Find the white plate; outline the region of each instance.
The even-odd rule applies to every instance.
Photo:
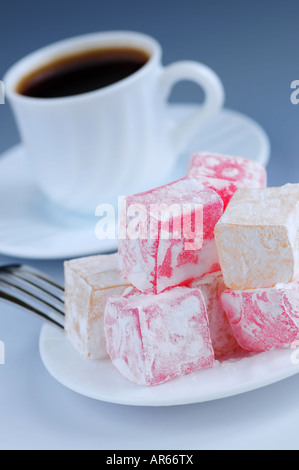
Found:
[[[0,217],[0,253],[21,258],[42,259],[72,258],[117,250],[117,240],[98,240],[95,235],[96,217],[89,218],[69,213],[47,202],[36,187],[33,181],[27,165],[25,152],[22,145],[18,145],[5,153],[0,159]],[[179,157],[178,162],[174,170],[165,181],[165,183],[185,176],[188,161],[192,153],[198,151],[208,151],[241,156],[256,160],[266,165],[269,159],[270,149],[268,137],[260,126],[249,118],[234,111],[224,109],[200,130],[190,143],[184,154]],[[193,105],[171,105],[171,111],[176,120],[195,110]]]
[[[42,329],[40,337],[40,352],[43,363],[50,374],[59,382],[68,388],[82,395],[95,399],[107,402],[127,405],[142,406],[165,406],[189,404],[209,401],[235,395],[253,390],[282,380],[299,372],[299,351],[295,349],[277,350],[253,354],[249,353],[244,356],[236,357],[222,362],[210,369],[203,370],[168,382],[154,387],[140,386],[130,382],[119,374],[109,359],[94,361],[81,358],[73,348],[63,331],[46,323]]]

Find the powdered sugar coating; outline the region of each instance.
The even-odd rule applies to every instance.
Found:
[[[223,199],[225,209],[235,191],[239,188],[252,188],[265,187],[267,183],[267,174],[264,166],[258,162],[241,157],[218,154],[204,153],[196,153],[192,155],[188,166],[187,175],[195,178],[203,185],[216,191]]]
[[[168,288],[184,284],[207,273],[219,271],[219,261],[214,236],[214,227],[223,212],[223,203],[220,197],[214,190],[204,188],[196,179],[187,177],[151,191],[127,197],[127,207],[138,204],[144,217],[146,227],[147,239],[133,239],[129,237],[119,240],[119,247],[120,263],[123,276],[141,291],[158,293]],[[191,217],[195,219],[195,205],[201,205],[203,210],[202,229],[203,243],[201,249],[191,250],[186,249],[186,239],[183,234],[178,238],[173,238],[171,232],[168,239],[161,235],[163,226],[161,221],[160,214],[153,213],[152,204],[164,204],[168,207],[172,205],[176,205],[182,208],[185,203],[193,207]],[[150,236],[151,221],[157,218],[157,234],[156,239]],[[174,215],[172,222],[174,227],[183,225],[182,219],[183,209],[179,215]],[[120,230],[127,229],[130,223],[127,217],[122,219]]]
[[[244,290],[227,290],[222,293],[221,298],[222,304],[236,338],[241,347],[250,351],[264,351],[272,349],[281,349],[290,347],[294,341],[299,340],[299,278],[291,283],[285,284],[277,284],[275,287]]]
[[[219,359],[228,354],[238,349],[238,345],[222,305],[221,300],[221,294],[226,289],[221,271],[213,274],[209,274],[198,280],[191,282],[190,287],[199,289],[203,296],[206,307],[209,323],[209,328],[213,347],[216,359]]]
[[[112,296],[120,296],[129,285],[127,281],[120,274],[118,262],[118,253],[108,255],[100,255],[81,258],[68,261],[64,263],[65,279],[65,331],[68,338],[74,347],[83,357],[93,359],[99,359],[107,357],[107,352],[103,321],[105,306],[108,298]]]
[[[232,289],[252,289],[260,287],[270,287],[280,282],[291,282],[299,273],[299,248],[298,237],[299,211],[299,184],[289,184],[278,188],[238,189],[232,198],[225,212],[216,225],[215,230],[215,236],[221,268],[226,286]]]
[[[213,350],[208,325],[208,321],[205,306],[202,295],[198,289],[190,289],[186,287],[177,287],[156,295],[150,294],[145,295],[134,289],[129,290],[122,297],[108,300],[105,312],[105,332],[108,352],[113,364],[120,373],[129,380],[141,385],[156,385],[207,367],[212,367],[214,360]]]

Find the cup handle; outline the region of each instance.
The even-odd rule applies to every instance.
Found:
[[[202,64],[192,61],[179,61],[163,68],[160,85],[162,90],[163,97],[166,101],[174,85],[179,81],[187,80],[195,82],[204,90],[205,96],[204,102],[200,109],[195,111],[191,115],[177,123],[172,130],[172,142],[173,140],[176,155],[182,152],[186,146],[188,142],[197,131],[199,126],[219,111],[223,105],[225,95],[223,86],[219,78],[213,70]]]

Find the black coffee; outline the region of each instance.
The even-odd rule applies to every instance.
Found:
[[[75,55],[65,56],[57,59],[42,67],[33,71],[22,79],[19,83],[16,90],[19,94],[37,98],[55,98],[76,95],[96,90],[107,86],[117,82],[129,76],[140,69],[149,59],[149,55],[144,51],[131,48],[109,48],[89,50]]]

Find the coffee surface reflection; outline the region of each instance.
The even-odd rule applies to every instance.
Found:
[[[139,70],[149,60],[149,56],[145,51],[131,48],[108,48],[106,49],[94,49],[71,55],[60,57],[33,71],[22,79],[18,84],[16,90],[18,93],[26,96],[38,98],[56,98],[76,95],[96,90],[113,84],[129,76]]]

